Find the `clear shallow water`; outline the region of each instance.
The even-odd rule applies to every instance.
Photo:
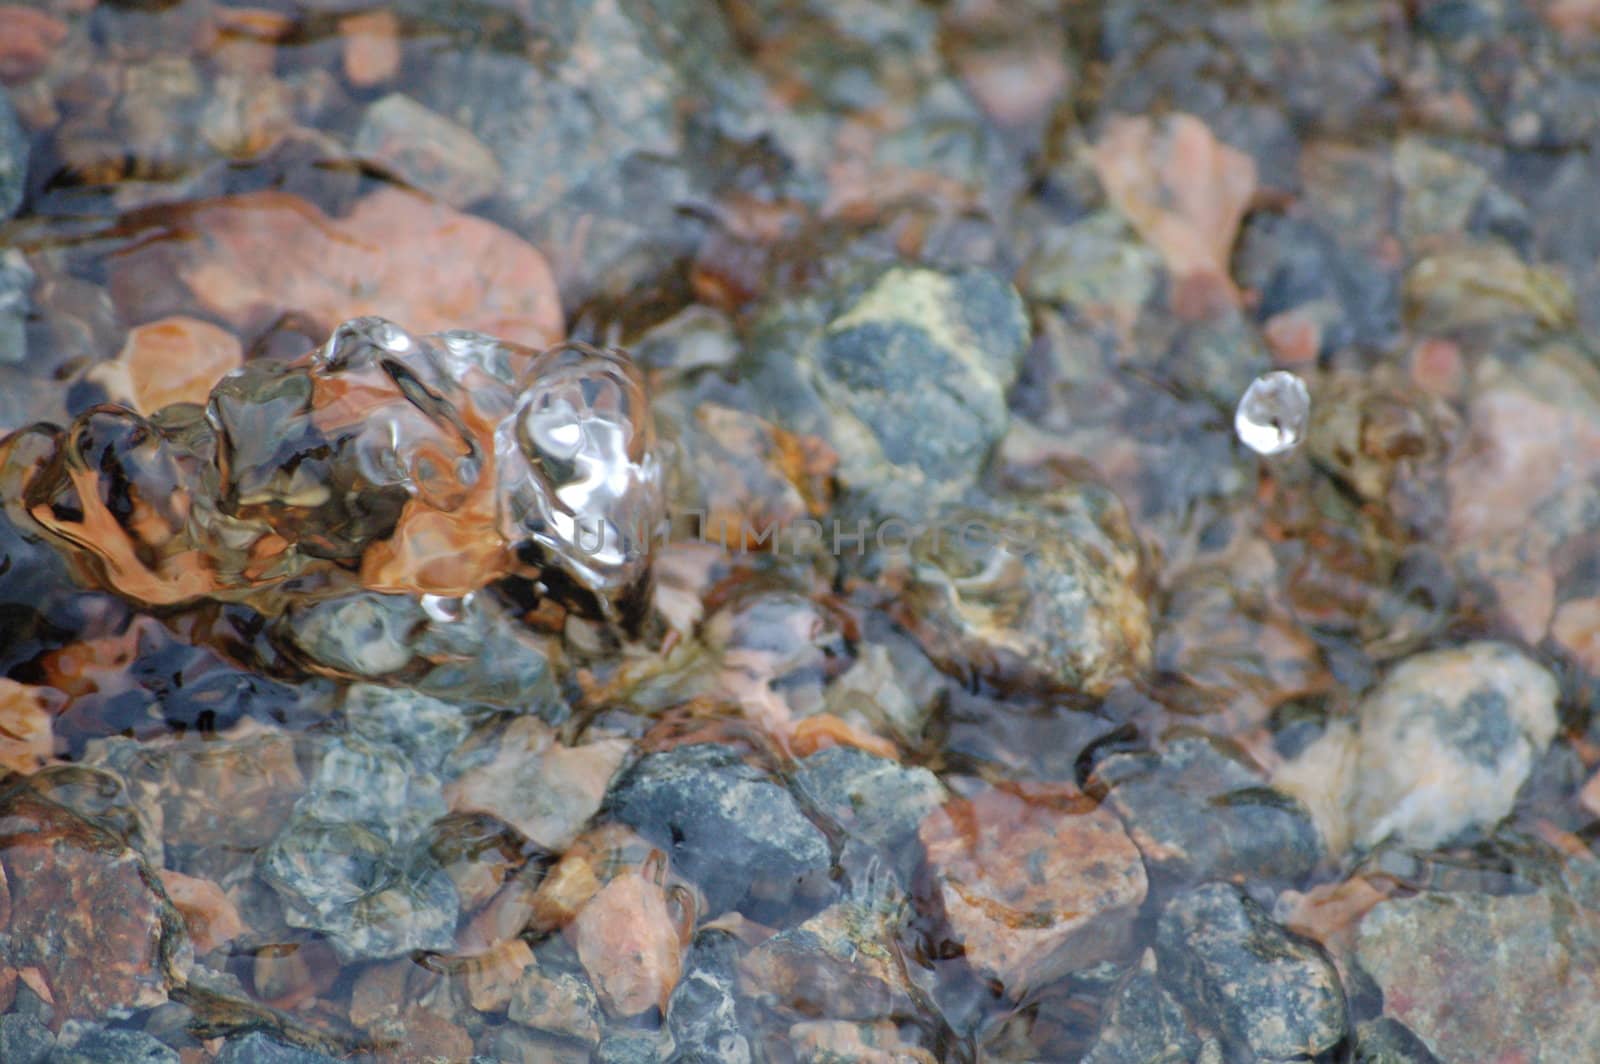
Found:
[[[744,1059],[1129,1059],[1291,1055],[1266,1032],[1279,1012],[1319,1060],[1416,1038],[1442,1060],[1488,1047],[1534,1059],[1582,1059],[1593,995],[1594,565],[1600,231],[1584,220],[1597,189],[1593,86],[1600,36],[1585,5],[1323,5],[815,6],[658,4],[355,8],[69,5],[0,9],[0,74],[16,122],[0,125],[0,244],[0,425],[62,424],[107,400],[136,409],[205,455],[200,403],[230,369],[271,381],[347,317],[383,313],[417,334],[467,327],[539,348],[565,335],[633,350],[660,436],[676,540],[656,548],[654,592],[608,613],[542,546],[490,564],[505,544],[471,521],[470,476],[401,418],[390,435],[428,466],[451,531],[432,543],[483,589],[457,607],[293,582],[271,597],[182,591],[170,569],[144,594],[34,538],[12,443],[0,578],[0,659],[12,812],[61,845],[48,869],[85,892],[23,896],[18,882],[53,882],[18,841],[8,847],[11,1032],[123,1060],[148,1036],[195,1060],[229,1053],[251,1027],[313,1050],[401,1059]],[[344,427],[380,424],[362,390],[284,466],[275,531],[356,588],[405,591],[372,575],[411,492],[367,491],[340,458]],[[170,547],[145,505],[264,505],[205,483],[211,462],[156,462],[135,425],[110,417],[82,435],[83,479],[52,501],[68,524],[92,484],[111,515]],[[1299,449],[1264,461],[1235,440],[1234,407],[1255,377],[1277,366],[1306,380],[1313,409]],[[274,446],[293,423],[264,393],[232,408],[234,437]],[[972,524],[1011,538],[927,535]]]

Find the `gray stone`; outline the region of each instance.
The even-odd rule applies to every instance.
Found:
[[[1095,778],[1109,788],[1109,800],[1138,847],[1153,878],[1170,882],[1194,883],[1209,879],[1254,880],[1270,879],[1297,882],[1312,871],[1321,857],[1320,838],[1307,810],[1295,799],[1266,785],[1265,777],[1228,741],[1192,734],[1167,741],[1159,753],[1116,753],[1095,765]]]
[[[46,1024],[37,1018],[12,1012],[0,1017],[0,1060],[16,1064],[39,1064],[47,1059],[55,1043],[55,1037]]]
[[[1155,955],[1147,949],[1138,967],[1125,977],[1107,1001],[1103,1011],[1101,1027],[1081,1064],[1189,1064],[1199,1053],[1199,1042],[1185,1013],[1157,979]]]
[[[472,133],[402,93],[391,93],[367,107],[353,140],[353,150],[365,159],[385,167],[407,183],[455,207],[463,207],[495,193],[502,177],[495,156]]]
[[[448,812],[437,777],[413,769],[396,749],[370,742],[357,736],[341,736],[329,739],[321,746],[321,759],[305,793],[296,804],[296,816],[316,821],[357,824],[380,835],[392,845],[411,838]]]
[[[1600,917],[1591,898],[1573,897],[1553,885],[1532,893],[1502,895],[1430,892],[1382,901],[1363,918],[1356,937],[1356,960],[1382,991],[1386,1012],[1405,1024],[1439,1059],[1447,1061],[1526,1059],[1556,1061],[1590,1059],[1600,1040]]]
[[[799,925],[776,934],[749,952],[740,962],[741,990],[764,1003],[795,1017],[819,1016],[856,1021],[882,1020],[915,1012],[916,992],[907,980],[896,941],[907,912],[903,894],[891,893],[874,898],[852,897],[839,901]]]
[[[26,364],[28,350],[27,345],[26,322],[32,307],[30,295],[36,277],[22,252],[14,248],[0,248],[0,364],[19,366]]]
[[[908,767],[849,746],[835,746],[815,753],[803,760],[794,774],[793,787],[816,811],[832,819],[848,835],[847,848],[855,846],[894,868],[907,888],[922,856],[916,830],[923,817],[943,803],[948,794],[935,775],[923,767]],[[846,867],[858,863],[844,857]]]
[[[730,934],[708,929],[697,936],[669,1001],[666,1019],[677,1049],[673,1064],[750,1064],[754,1059],[750,1034],[739,1014],[737,980],[738,943]]]
[[[454,883],[421,842],[395,848],[376,833],[355,823],[327,822],[299,816],[257,857],[261,875],[283,900],[285,920],[292,926],[324,932],[345,960],[394,957],[416,950],[451,950],[460,904]]]
[[[767,903],[786,904],[795,899],[825,896],[830,854],[825,837],[801,812],[791,793],[740,760],[733,751],[720,745],[696,744],[644,756],[614,783],[607,801],[611,814],[669,853],[672,868],[702,888],[710,916],[736,907],[748,913]]]
[[[1162,982],[1182,1007],[1199,1021],[1217,1029],[1229,1051],[1260,1061],[1316,1060],[1340,1046],[1349,1035],[1346,999],[1337,970],[1319,946],[1278,926],[1260,906],[1235,886],[1211,883],[1180,893],[1169,902],[1158,922],[1155,946]]]
[[[582,972],[544,972],[537,966],[528,966],[514,985],[507,1015],[512,1022],[572,1039],[587,1045],[594,1045],[600,1038],[602,1012],[597,994]]]
[[[1439,1064],[1439,1060],[1419,1037],[1403,1024],[1391,1017],[1383,1016],[1360,1025],[1357,1030],[1357,1041],[1355,1053],[1355,1064]]]
[[[78,1025],[73,1021],[64,1028],[56,1048],[44,1059],[50,1064],[180,1064],[178,1052],[142,1031],[93,1027],[75,1029]]]
[[[564,719],[569,711],[556,690],[546,656],[536,640],[481,594],[472,597],[457,620],[440,620],[430,616],[418,599],[410,596],[360,592],[290,612],[280,631],[314,662],[355,678],[407,684],[431,696],[453,701],[486,703],[534,713],[554,723]]]
[[[22,127],[5,88],[0,88],[0,221],[10,218],[19,209],[24,193],[30,153],[29,137]]]
[[[335,1059],[321,1053],[284,1044],[259,1031],[254,1031],[240,1037],[229,1039],[217,1055],[215,1064],[334,1064]]]
[[[1005,394],[1015,380],[1030,337],[1020,297],[1002,277],[982,269],[947,271],[894,267],[848,284],[832,306],[777,305],[759,324],[749,367],[773,419],[787,429],[819,436],[839,453],[838,483],[880,515],[916,518],[927,513],[930,502],[954,497],[971,484],[1009,424]]]
[[[609,1031],[594,1051],[593,1064],[664,1064],[672,1055],[671,1036],[665,1031],[632,1030],[623,1028]]]
[[[344,699],[344,717],[350,732],[376,745],[389,747],[408,760],[416,771],[437,774],[443,771],[450,754],[457,749],[470,733],[473,724],[472,715],[462,706],[411,690],[358,682],[347,689]]]

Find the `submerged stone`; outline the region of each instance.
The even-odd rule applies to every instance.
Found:
[[[1326,1060],[1349,1036],[1346,996],[1336,968],[1319,946],[1284,929],[1237,887],[1213,882],[1173,897],[1161,914],[1154,943],[1163,983],[1197,1020],[1216,1027],[1231,1053],[1259,1061]]]
[[[695,744],[645,756],[614,782],[606,803],[611,814],[669,853],[671,867],[704,891],[709,916],[736,908],[748,913],[772,905],[786,906],[825,896],[830,854],[824,835],[805,817],[789,791],[741,761],[734,751],[716,744]]]

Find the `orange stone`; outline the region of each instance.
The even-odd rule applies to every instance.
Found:
[[[116,361],[99,366],[96,377],[116,399],[147,415],[175,402],[206,403],[212,388],[222,377],[243,364],[243,350],[235,335],[213,324],[192,317],[174,316],[132,328]]]
[[[11,86],[29,81],[43,71],[52,53],[66,38],[69,29],[63,21],[47,13],[28,6],[5,4],[0,6],[0,84]]]
[[[340,20],[339,29],[343,39],[343,64],[346,76],[352,85],[363,88],[370,87],[393,78],[398,71],[402,60],[398,19],[391,10],[375,9],[351,15]]]
[[[199,954],[207,953],[237,938],[247,930],[233,903],[218,884],[208,879],[189,876],[164,867],[158,872],[164,889],[183,918],[191,940]]]
[[[573,925],[577,952],[607,1010],[618,1016],[635,1016],[655,1006],[663,1011],[681,973],[682,945],[680,927],[669,911],[666,893],[661,886],[637,873],[628,873],[611,880],[584,908]]]
[[[956,799],[929,814],[919,827],[933,884],[942,903],[951,936],[962,943],[971,966],[999,980],[1013,996],[1116,955],[1124,948],[1147,891],[1146,873],[1139,853],[1117,817],[1068,785],[1022,785],[1010,790],[990,789],[970,798]]]

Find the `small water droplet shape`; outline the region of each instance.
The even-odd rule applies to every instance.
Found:
[[[1309,421],[1310,401],[1307,386],[1301,378],[1289,371],[1273,371],[1258,377],[1248,387],[1237,406],[1234,423],[1237,436],[1250,449],[1263,456],[1275,456],[1292,450],[1303,441]]]

